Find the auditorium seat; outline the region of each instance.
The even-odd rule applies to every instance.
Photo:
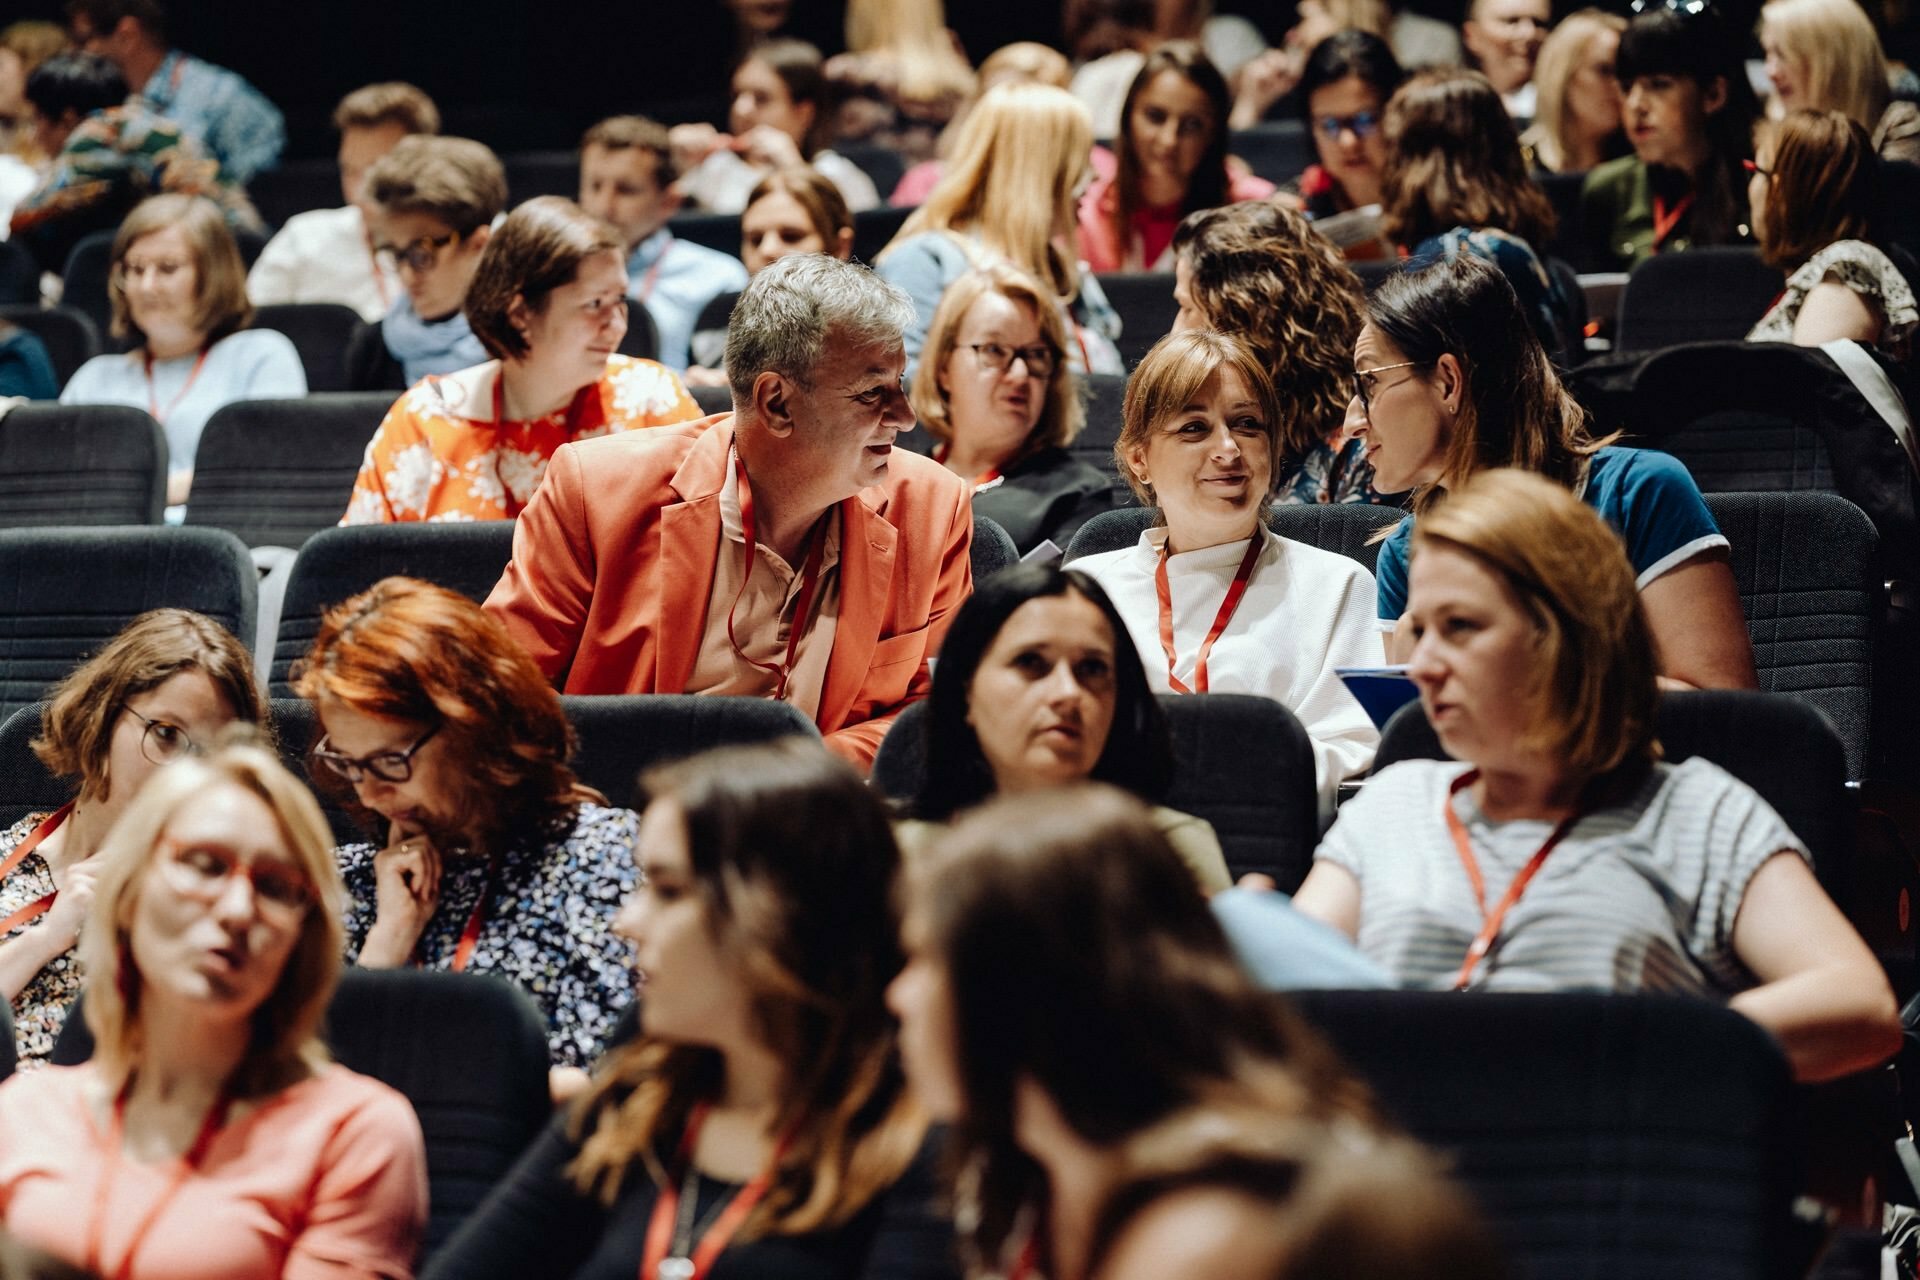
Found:
[[[1756,249],[1745,246],[1703,246],[1682,253],[1656,254],[1633,267],[1621,298],[1614,348],[1620,351],[1653,350],[1682,343],[1713,339],[1741,339],[1758,322],[1785,285],[1781,271],[1762,262]]]
[[[227,529],[251,546],[299,547],[313,534],[336,525],[345,511],[367,446],[394,398],[385,392],[319,394],[296,400],[258,400],[233,402],[216,411],[208,421],[196,453],[196,465],[185,523]]]
[[[30,745],[39,732],[44,703],[36,701],[19,707],[0,722],[0,830],[7,829],[31,813],[53,811],[74,798],[74,788],[51,774],[32,751]]]
[[[676,238],[702,245],[732,256],[738,256],[741,244],[741,215],[737,213],[716,213],[693,211],[676,214],[668,221],[668,227]]]
[[[574,200],[579,198],[579,155],[574,150],[552,150],[512,152],[500,156],[508,187],[510,209],[536,197],[552,195]]]
[[[642,306],[629,306],[626,330],[618,347],[620,354],[655,361],[659,355],[659,343],[657,326],[651,314]]]
[[[272,330],[282,333],[293,343],[300,357],[310,394],[348,391],[346,356],[348,345],[362,320],[352,308],[335,303],[270,304],[256,307],[251,328]]]
[[[64,306],[44,308],[31,304],[0,306],[0,322],[10,323],[39,337],[47,349],[58,382],[62,388],[82,364],[103,350],[101,335],[87,315],[73,308]]]
[[[1274,507],[1268,523],[1271,530],[1279,536],[1347,556],[1373,572],[1380,544],[1368,540],[1382,528],[1390,528],[1407,514],[1397,507],[1368,504],[1289,504]],[[1134,507],[1100,514],[1081,527],[1064,556],[1068,563],[1087,555],[1135,546],[1142,534],[1156,523],[1157,513],[1150,508]]]
[[[1109,476],[1113,501],[1117,506],[1130,507],[1134,502],[1132,491],[1116,467],[1112,452],[1124,425],[1123,412],[1126,377],[1112,374],[1082,375],[1084,394],[1085,422],[1081,432],[1068,446],[1069,453],[1078,460]]]
[[[265,222],[276,229],[295,215],[314,210],[337,208],[343,204],[339,166],[333,159],[308,158],[282,161],[273,168],[257,174],[247,184],[247,195]]]
[[[582,781],[605,794],[613,805],[641,810],[647,801],[638,784],[639,775],[649,768],[723,746],[752,744],[795,736],[819,741],[814,723],[788,702],[757,698],[657,694],[653,695],[564,695],[561,703],[580,740],[573,766]]]
[[[739,292],[730,290],[717,295],[704,305],[695,324],[695,332],[723,331],[727,328],[734,308],[740,297]]]
[[[1284,184],[1296,178],[1317,160],[1317,153],[1305,122],[1296,120],[1275,120],[1230,132],[1228,153],[1244,161],[1253,174],[1277,185]]]
[[[0,419],[0,527],[159,524],[164,507],[168,452],[163,430],[146,412],[125,406],[32,404],[17,408]]]
[[[1017,547],[1005,529],[991,518],[976,513],[973,520],[973,534],[970,545],[972,575],[976,590],[980,583],[999,571],[1018,562],[1019,554]]]
[[[1096,275],[1099,285],[1121,320],[1122,330],[1117,346],[1129,374],[1156,342],[1167,335],[1180,309],[1173,298],[1174,274],[1168,272],[1115,272]]]
[[[733,406],[731,388],[727,386],[704,386],[688,388],[690,394],[703,413],[709,415],[730,412]]]
[[[896,236],[909,215],[914,212],[914,207],[882,207],[853,213],[854,235],[852,252],[855,260],[870,265],[879,254]],[[738,239],[728,251],[737,255],[739,251],[739,243]],[[883,197],[890,188],[881,188]]]
[[[0,240],[0,306],[37,306],[40,294],[39,284],[41,273],[37,262],[31,253],[19,242],[11,240]]]

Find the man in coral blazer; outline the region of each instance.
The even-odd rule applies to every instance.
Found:
[[[866,269],[820,255],[794,255],[762,270],[741,296],[729,328],[727,363],[736,411],[688,423],[562,445],[516,529],[512,560],[485,604],[565,693],[709,693],[784,698],[811,716],[831,749],[866,768],[895,713],[929,690],[929,667],[952,613],[970,592],[971,487],[939,465],[892,446],[913,421],[900,386],[905,360],[901,334],[913,315],[905,295]]]

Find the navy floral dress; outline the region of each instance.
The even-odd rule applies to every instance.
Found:
[[[457,945],[483,889],[488,893],[483,923],[466,971],[498,975],[517,984],[531,996],[546,1018],[552,1063],[585,1068],[597,1057],[608,1033],[634,993],[632,947],[612,931],[613,916],[639,880],[634,855],[638,818],[632,811],[587,803],[553,821],[540,840],[504,850],[495,882],[488,886],[488,865],[483,859],[457,851],[444,855],[438,907],[422,932],[415,954],[416,964],[431,969],[450,970]],[[349,901],[345,917],[348,962],[354,962],[375,920],[377,845],[358,842],[336,850]]]

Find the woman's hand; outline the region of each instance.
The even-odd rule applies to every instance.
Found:
[[[397,967],[409,963],[427,922],[437,909],[442,866],[441,855],[427,836],[394,823],[388,846],[376,855],[376,918],[358,958],[363,967]]]
[[[40,929],[46,931],[49,960],[71,949],[77,941],[79,930],[93,902],[100,858],[96,852],[68,868],[60,882],[56,898],[41,922]]]
[[[780,168],[803,165],[807,163],[791,135],[770,125],[758,125],[734,140],[735,150],[749,163],[761,168]]]
[[[690,123],[674,126],[669,131],[669,146],[676,170],[684,175],[696,167],[715,151],[731,145],[732,139],[707,123]]]
[[[1304,53],[1290,48],[1270,48],[1257,56],[1242,68],[1229,119],[1230,129],[1247,129],[1259,124],[1274,105],[1298,84],[1304,69]]]

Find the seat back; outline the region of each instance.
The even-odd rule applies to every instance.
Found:
[[[74,798],[74,786],[54,776],[31,750],[31,742],[40,732],[44,703],[37,702],[20,707],[0,722],[0,829],[8,828],[33,812],[51,812]]]
[[[114,230],[105,230],[88,234],[75,243],[69,254],[62,273],[62,305],[73,308],[86,316],[102,336],[110,333],[111,311],[108,290],[108,279]],[[120,349],[109,342],[108,349]]]
[[[1555,231],[1553,236],[1537,248],[1541,253],[1565,259],[1576,270],[1589,270],[1591,264],[1587,261],[1583,195],[1586,172],[1554,173],[1541,171],[1531,175],[1550,201],[1555,214]]]
[[[914,210],[909,207],[882,207],[853,213],[854,232],[853,255],[857,261],[870,264],[898,234],[906,219]],[[737,254],[740,248],[737,239],[728,251]],[[882,188],[883,197],[888,189]]]
[[[882,201],[886,201],[904,176],[907,164],[899,151],[891,146],[873,143],[842,142],[835,145],[834,149],[837,154],[857,167],[871,179]]]
[[[1301,174],[1318,158],[1305,122],[1297,120],[1265,121],[1249,128],[1234,130],[1229,139],[1229,153],[1243,161],[1255,175],[1275,184],[1287,183]]]
[[[539,196],[556,195],[575,201],[579,196],[579,153],[569,150],[544,150],[507,153],[501,157],[510,195],[510,207]]]
[[[1396,507],[1367,504],[1278,505],[1269,518],[1269,528],[1281,537],[1348,556],[1373,573],[1376,564],[1379,544],[1368,540],[1380,529],[1397,523],[1407,513]],[[1065,561],[1069,563],[1084,556],[1133,546],[1156,521],[1158,513],[1147,508],[1134,507],[1100,514],[1081,527],[1066,552]]]
[[[221,530],[126,526],[110,528],[0,529],[0,596],[8,605],[0,620],[0,717],[40,700],[52,686],[143,612],[160,607],[186,608],[207,615],[246,643],[254,634],[258,575],[242,542]]]
[[[637,780],[649,768],[723,746],[752,744],[793,736],[819,739],[816,727],[791,704],[770,699],[657,694],[653,695],[566,695],[561,701],[580,741],[573,767],[582,781],[605,794],[613,805],[640,810],[647,802]]]
[[[1109,374],[1082,375],[1085,416],[1083,429],[1067,447],[1071,455],[1111,478],[1113,504],[1131,508],[1135,501],[1131,490],[1116,468],[1113,451],[1123,426],[1123,408],[1126,380],[1124,376]]]
[[[1116,344],[1127,369],[1131,371],[1156,342],[1167,335],[1180,308],[1173,298],[1174,276],[1170,271],[1101,273],[1097,277],[1098,283],[1121,320],[1121,336]]]
[[[431,581],[479,601],[485,599],[511,558],[514,523],[508,520],[465,524],[394,524],[329,528],[313,535],[302,546],[291,570],[276,637],[268,691],[277,698],[293,695],[287,676],[292,663],[305,655],[317,633],[323,612],[388,576],[405,575]]]
[[[301,359],[309,393],[337,392],[349,390],[346,357],[348,344],[361,323],[360,315],[351,308],[337,303],[268,304],[256,307],[252,328],[279,331],[293,343]]]
[[[342,199],[339,168],[333,159],[282,160],[274,168],[255,175],[247,184],[248,197],[268,225],[278,228],[293,216],[310,211],[339,207]]]
[[[973,533],[970,546],[972,576],[976,585],[1003,569],[1018,562],[1019,555],[1017,547],[1005,529],[991,518],[977,514],[973,517]]]
[[[705,246],[730,255],[738,255],[741,244],[741,215],[736,213],[689,212],[674,215],[667,224],[676,238]]]
[[[0,420],[0,527],[159,524],[164,507],[168,454],[165,436],[158,424],[144,411],[126,406],[33,404],[17,408]]]
[[[300,547],[311,535],[337,524],[347,507],[366,448],[395,397],[385,392],[337,392],[293,400],[243,400],[223,406],[210,417],[198,447],[186,524],[228,529],[251,546]]]
[[[41,273],[37,262],[30,251],[16,240],[0,241],[0,306],[36,306],[39,299],[39,282]]]
[[[712,331],[724,331],[730,323],[731,315],[741,295],[738,291],[729,290],[716,295],[703,306],[695,326],[695,332]]]
[[[1740,340],[1759,321],[1784,286],[1782,272],[1762,262],[1756,249],[1740,246],[1704,246],[1682,252],[1652,256],[1633,267],[1621,298],[1615,347],[1619,351],[1648,350],[1708,339]]]
[[[643,305],[629,307],[627,328],[618,347],[619,354],[655,361],[659,355],[658,327],[651,313]]]
[[[1751,1280],[1791,1276],[1790,1211],[1802,1163],[1795,1137],[1796,1103],[1786,1062],[1770,1037],[1748,1018],[1715,1003],[1651,996],[1358,991],[1297,993],[1295,1004],[1369,1086],[1387,1115],[1448,1158],[1508,1251],[1515,1275],[1526,1280]]]
[[[71,307],[41,308],[35,304],[0,306],[0,320],[37,335],[46,347],[59,383],[63,387],[80,366],[103,350],[100,333],[85,314]]]
[[[687,389],[703,413],[709,415],[731,411],[733,405],[731,388],[727,386],[700,386]],[[908,437],[909,440],[926,433],[914,433]]]

